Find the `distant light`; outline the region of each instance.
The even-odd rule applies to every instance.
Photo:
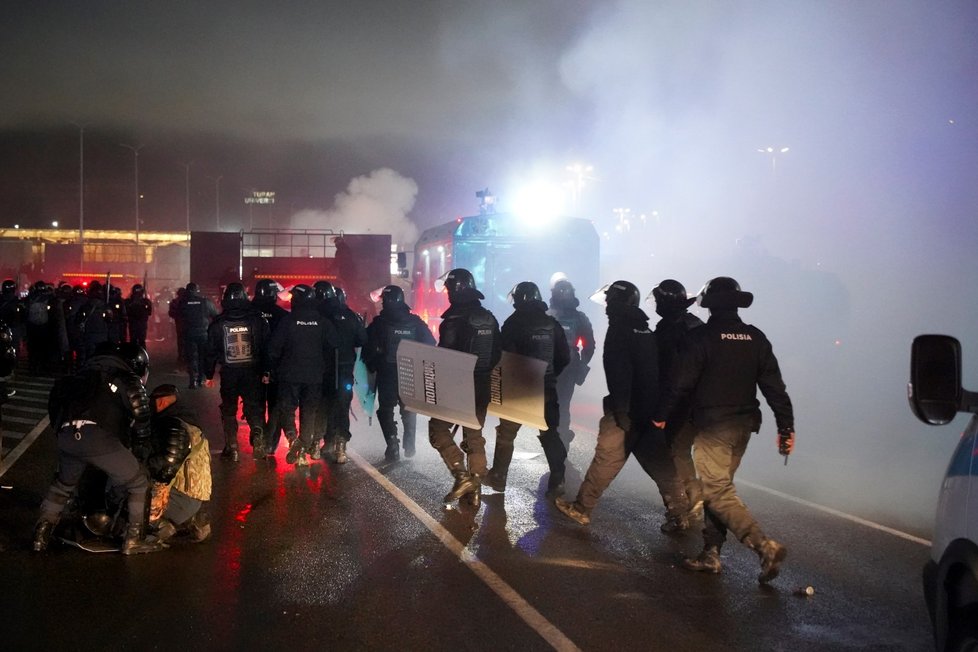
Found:
[[[57,228],[59,224],[58,221],[52,221],[51,225],[53,226],[51,227]]]
[[[422,255],[427,257],[428,255],[429,257],[429,251],[430,250],[426,249],[422,251]]]
[[[529,226],[540,226],[549,222],[564,212],[565,193],[559,185],[542,181],[538,181],[530,184],[517,191],[512,202],[512,209],[515,214],[523,218]]]
[[[20,227],[20,225],[19,224],[15,224],[14,227],[15,229],[19,229]]]
[[[439,253],[444,253],[444,246],[439,246],[438,245],[437,250]]]

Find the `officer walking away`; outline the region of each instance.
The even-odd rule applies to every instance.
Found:
[[[692,330],[686,335],[675,382],[657,408],[654,420],[657,427],[664,427],[677,406],[685,399],[691,400],[692,420],[695,427],[694,459],[702,484],[705,513],[704,548],[697,558],[685,560],[684,565],[689,570],[719,573],[721,569],[720,551],[728,530],[739,540],[758,554],[761,566],[758,582],[766,583],[776,578],[787,553],[785,546],[766,536],[737,493],[733,479],[753,432],[759,432],[761,420],[757,391],[758,386],[775,416],[779,435],[779,452],[790,455],[794,444],[794,426],[793,411],[772,346],[762,331],[741,321],[737,311],[752,304],[753,294],[743,291],[733,278],[717,277],[706,283],[698,298],[699,304],[711,312],[706,325]]]
[[[351,438],[350,427],[350,410],[353,398],[354,369],[357,359],[357,350],[367,344],[366,330],[361,317],[342,302],[336,288],[326,281],[319,281],[314,285],[321,314],[334,326],[338,339],[332,368],[327,368],[323,382],[325,411],[318,418],[317,435],[324,432],[324,452],[336,462],[342,464],[347,462],[346,446]]]
[[[265,455],[264,420],[262,393],[263,357],[269,334],[267,324],[259,312],[252,307],[243,285],[237,281],[227,284],[222,300],[223,311],[209,324],[204,369],[206,387],[213,387],[213,379],[217,364],[221,364],[220,411],[225,439],[222,457],[236,462],[239,458],[237,413],[240,399],[243,404],[243,414],[250,430],[249,439],[255,459],[263,459]]]
[[[146,344],[148,326],[150,318],[153,314],[153,303],[146,296],[144,286],[138,283],[133,285],[130,295],[124,303],[128,318],[129,341],[145,348]]]
[[[506,319],[501,329],[501,350],[543,360],[547,365],[544,380],[544,410],[547,429],[540,432],[539,438],[551,473],[548,481],[547,496],[552,497],[561,494],[563,490],[567,451],[558,433],[559,415],[558,398],[556,389],[557,377],[568,365],[571,357],[564,330],[556,320],[547,314],[547,308],[535,283],[525,281],[516,285],[512,292],[514,313]],[[514,441],[522,424],[501,418],[496,430],[496,441],[492,465],[485,482],[496,491],[504,491],[514,450]]]
[[[40,517],[34,532],[33,549],[39,552],[45,550],[69,498],[75,490],[86,467],[91,465],[105,472],[112,485],[127,492],[128,520],[121,552],[126,555],[160,551],[165,547],[159,541],[146,539],[146,503],[149,484],[146,472],[139,462],[149,455],[151,406],[143,382],[148,372],[149,359],[145,349],[127,343],[118,346],[115,351],[93,356],[77,374],[59,379],[52,388],[48,409],[51,422],[57,432],[59,471],[40,508]]]
[[[605,292],[606,308],[609,323],[603,350],[603,363],[609,394],[603,398],[603,415],[600,420],[595,453],[573,503],[558,497],[554,503],[560,511],[581,525],[589,525],[591,513],[603,493],[616,477],[642,438],[652,436],[651,415],[659,396],[658,356],[655,337],[648,325],[648,317],[639,307],[640,297],[638,288],[628,281],[620,280],[611,284]],[[677,481],[671,458],[667,452],[657,462],[639,459],[644,469],[657,484],[668,512],[683,514],[688,509]]]
[[[122,296],[122,289],[116,286],[109,285],[109,300],[106,313],[109,332],[109,341],[115,343],[120,343],[126,341],[127,333],[128,316],[125,299]]]
[[[187,534],[191,541],[199,543],[209,538],[211,531],[210,519],[202,507],[210,498],[212,486],[209,445],[200,427],[196,414],[179,399],[176,385],[164,384],[154,388],[150,395],[153,409],[152,424],[152,440],[153,452],[147,463],[153,482],[150,521],[156,528],[156,537],[164,543],[177,534]]]
[[[563,328],[570,356],[570,363],[557,375],[556,388],[559,411],[559,432],[566,449],[569,450],[575,434],[571,429],[570,406],[576,386],[582,385],[590,369],[589,364],[595,352],[595,341],[592,324],[586,315],[578,309],[579,301],[576,297],[573,285],[565,278],[554,283],[551,292],[549,314],[554,317]]]
[[[186,333],[182,316],[182,305],[187,296],[187,292],[185,287],[178,288],[174,297],[168,304],[167,313],[173,324],[173,329],[177,344],[178,370],[186,371],[185,333]]]
[[[81,334],[82,348],[79,364],[88,360],[102,344],[109,341],[109,330],[107,317],[106,294],[106,288],[98,281],[92,281],[89,286],[86,301],[74,318],[75,325]]]
[[[32,287],[27,297],[26,324],[27,343],[29,368],[31,374],[37,374],[48,369],[52,360],[52,353],[57,349],[56,342],[56,325],[55,318],[57,306],[53,287],[43,281],[37,281]]]
[[[385,458],[388,462],[400,460],[400,443],[394,418],[394,408],[398,405],[404,433],[404,455],[409,458],[415,455],[416,414],[406,409],[399,395],[396,353],[400,340],[409,340],[435,346],[436,341],[427,325],[421,318],[410,311],[410,306],[406,304],[403,289],[395,285],[388,285],[381,292],[381,311],[366,328],[367,344],[362,350],[363,361],[368,370],[376,375],[377,399],[378,405],[376,413],[386,443]]]
[[[183,334],[185,359],[189,376],[189,389],[199,388],[204,378],[204,365],[206,352],[208,328],[212,319],[217,316],[218,312],[216,307],[210,299],[202,295],[198,283],[191,282],[186,285],[186,294],[179,305],[180,324]]]
[[[264,429],[265,435],[265,440],[263,448],[266,456],[273,456],[277,447],[283,429],[279,418],[278,401],[278,380],[273,377],[268,379],[263,386],[262,399],[262,413],[267,415]],[[257,281],[255,288],[255,296],[252,300],[252,305],[266,321],[269,327],[269,334],[274,333],[283,316],[287,315],[288,311],[278,305],[277,300],[280,287],[275,280],[264,278]]]
[[[697,299],[688,297],[685,287],[675,279],[666,279],[653,288],[647,300],[654,302],[656,313],[661,317],[654,329],[657,344],[660,376],[660,394],[664,394],[672,382],[679,349],[683,338],[688,331],[704,324],[698,317],[688,312],[688,308]],[[686,515],[675,514],[669,515],[661,527],[662,531],[668,533],[685,531],[689,526],[689,519],[702,514],[702,492],[692,459],[692,448],[695,429],[690,420],[690,407],[688,399],[674,408],[674,413],[667,418],[667,426],[664,431],[664,440],[672,457],[679,482],[683,488],[690,511]],[[649,449],[646,444],[659,441],[656,436],[640,443],[640,451],[636,455],[659,456],[663,451]]]
[[[439,347],[475,354],[477,358],[473,374],[476,416],[480,425],[478,429],[462,426],[463,440],[461,448],[455,443],[451,423],[435,418],[429,419],[429,442],[439,453],[455,480],[452,488],[443,500],[447,503],[464,498],[477,508],[481,502],[481,481],[487,474],[487,462],[482,429],[490,400],[490,375],[501,357],[500,333],[498,323],[494,315],[480,304],[485,295],[478,291],[471,272],[463,268],[456,268],[447,273],[444,286],[448,293],[450,307],[442,314]]]
[[[303,283],[292,288],[291,312],[282,319],[272,336],[269,346],[266,372],[269,377],[278,379],[280,419],[290,444],[285,461],[298,466],[308,466],[306,456],[315,444],[316,417],[322,398],[322,385],[327,362],[332,359],[337,341],[336,330],[328,320],[323,318],[317,307],[313,288]],[[295,409],[299,410],[299,433],[295,429]]]

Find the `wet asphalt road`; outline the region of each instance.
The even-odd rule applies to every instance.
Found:
[[[925,650],[933,647],[919,579],[928,551],[924,545],[832,516],[753,487],[739,486],[742,496],[768,532],[789,546],[789,556],[780,577],[768,588],[756,584],[757,558],[740,544],[728,543],[723,552],[724,571],[719,576],[692,574],[676,566],[680,556],[700,549],[698,533],[675,539],[660,533],[662,502],[633,460],[605,495],[587,529],[565,520],[544,498],[546,464],[533,432],[521,431],[506,493],[485,496],[480,510],[445,508],[440,501],[452,481],[436,453],[426,444],[426,420],[419,419],[418,455],[412,460],[385,464],[381,431],[358,411],[348,465],[319,462],[300,470],[286,464],[281,447],[274,461],[252,461],[245,428],[241,428],[242,460],[235,465],[214,456],[213,538],[202,544],[175,545],[163,553],[129,558],[59,547],[40,555],[28,551],[36,509],[54,470],[56,447],[46,431],[0,480],[0,649],[417,650],[753,650]],[[568,489],[572,496],[593,451],[594,404],[584,400],[575,413],[578,435],[572,446]],[[198,410],[215,454],[221,447],[217,388],[182,392],[182,398]],[[185,385],[183,377],[164,373],[175,365],[157,350],[150,386],[166,381]],[[813,597],[799,597],[794,590],[811,585]],[[493,419],[486,431],[491,452]]]

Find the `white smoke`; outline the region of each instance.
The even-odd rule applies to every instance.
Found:
[[[414,206],[418,190],[417,182],[389,168],[381,168],[355,178],[350,181],[345,191],[336,195],[334,207],[325,211],[305,209],[292,216],[292,227],[300,229],[330,229],[351,234],[390,234],[393,243],[410,248],[418,238],[418,229],[408,216]]]

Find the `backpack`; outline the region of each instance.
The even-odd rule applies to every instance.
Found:
[[[47,324],[49,320],[49,305],[46,297],[36,297],[30,301],[28,308],[28,313],[27,320],[30,325],[41,326]]]

